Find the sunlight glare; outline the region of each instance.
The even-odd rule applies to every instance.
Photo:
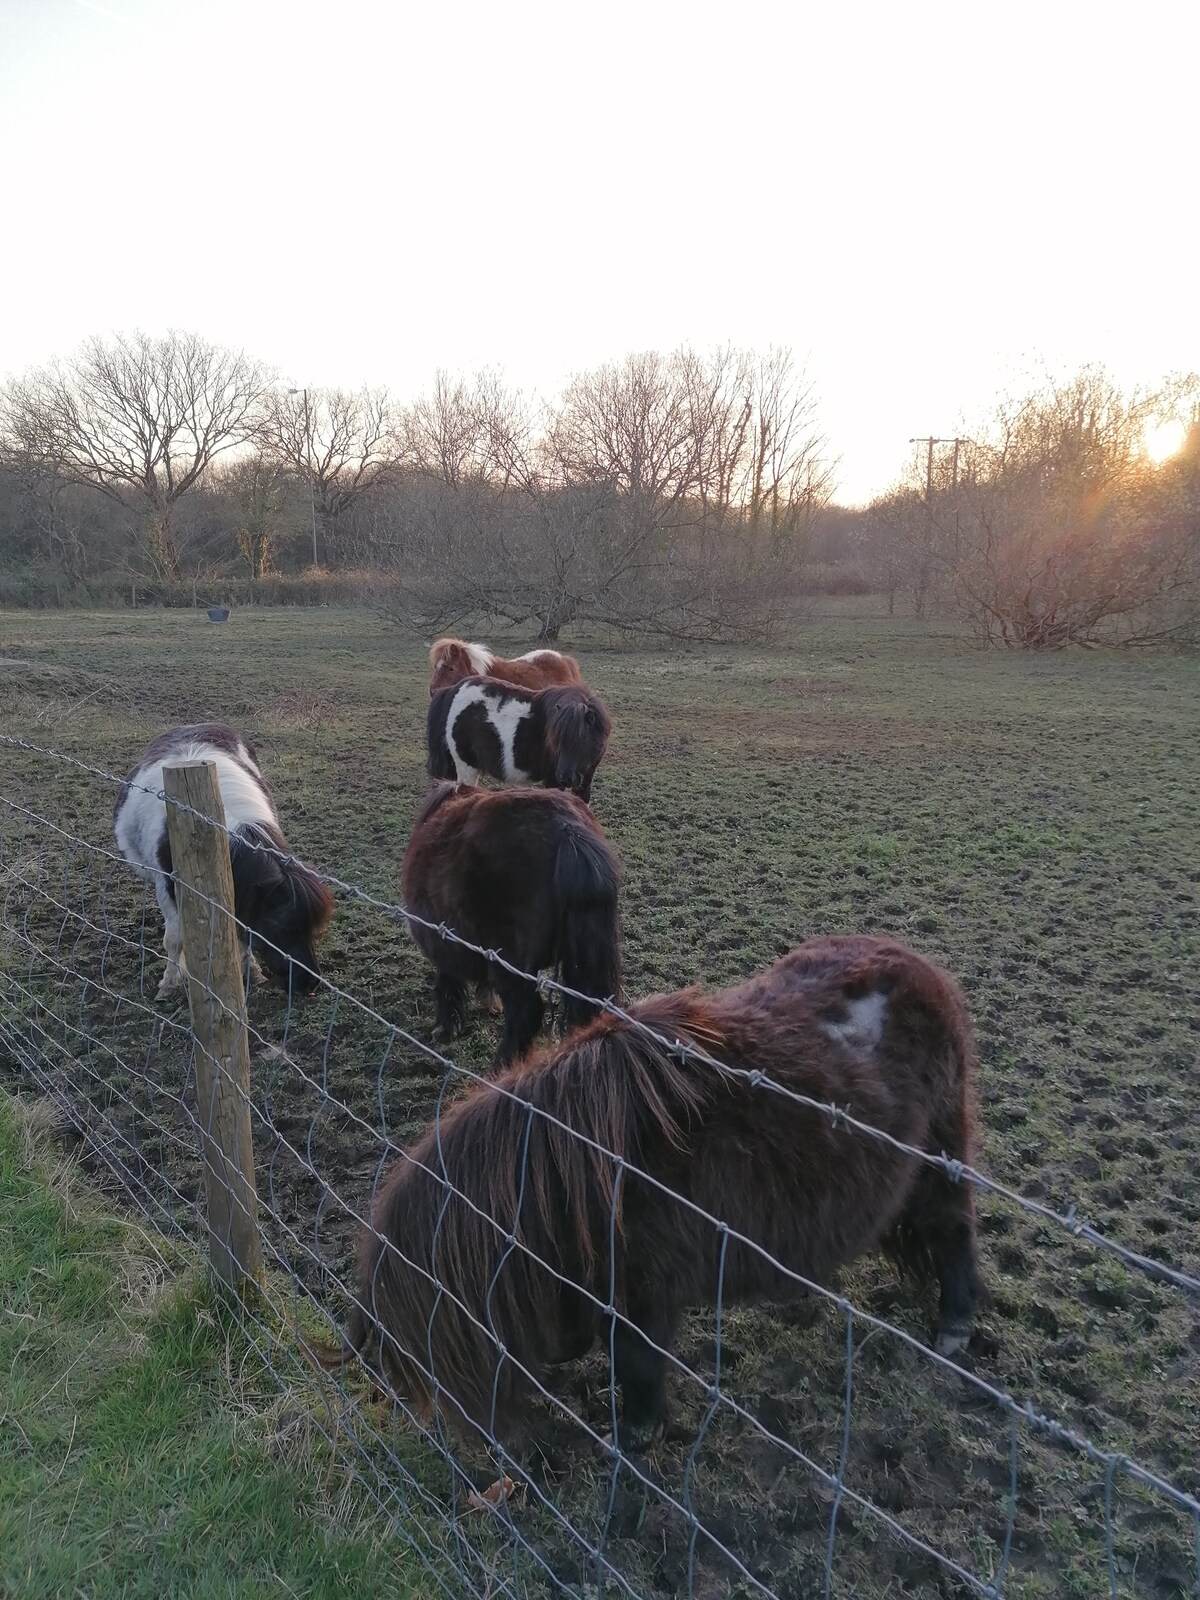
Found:
[[[1146,425],[1144,434],[1145,450],[1152,463],[1158,464],[1177,454],[1184,444],[1186,436],[1185,424],[1176,418]]]

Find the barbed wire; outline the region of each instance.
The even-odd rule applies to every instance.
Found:
[[[487,1517],[470,1500],[476,1479],[436,1415],[433,1423],[391,1396],[413,1438],[423,1439],[450,1479],[449,1499],[432,1492],[356,1396],[348,1373],[332,1377],[340,1409],[336,1425],[311,1422],[331,1450],[352,1454],[354,1475],[444,1593],[524,1595],[530,1573],[541,1586],[575,1593],[547,1539],[547,1524],[576,1551],[594,1580],[635,1597],[648,1592],[609,1549],[621,1484],[629,1482],[684,1530],[682,1589],[697,1593],[703,1552],[722,1561],[730,1578],[765,1596],[782,1595],[770,1573],[757,1572],[713,1526],[698,1487],[705,1444],[722,1417],[759,1440],[807,1475],[828,1498],[819,1570],[823,1595],[834,1594],[839,1527],[850,1509],[975,1595],[999,1597],[1011,1573],[1018,1514],[1019,1441],[1022,1428],[1103,1471],[1104,1559],[1110,1595],[1118,1595],[1116,1484],[1126,1478],[1192,1522],[1196,1596],[1200,1598],[1200,1500],[1150,1468],[1089,1438],[931,1348],[896,1324],[784,1266],[760,1245],[628,1160],[431,1044],[374,1005],[323,977],[330,1008],[316,1068],[288,1049],[294,1007],[289,991],[280,1042],[248,1019],[244,1023],[264,1062],[312,1112],[302,1141],[291,1136],[270,1104],[274,1080],[246,1098],[256,1137],[268,1144],[263,1235],[273,1277],[288,1284],[297,1304],[295,1348],[280,1365],[278,1335],[247,1312],[248,1336],[285,1392],[305,1381],[299,1308],[327,1323],[330,1292],[369,1313],[320,1240],[323,1218],[331,1201],[356,1228],[370,1228],[376,1197],[391,1163],[409,1161],[474,1212],[505,1241],[495,1276],[515,1250],[608,1317],[610,1370],[616,1327],[636,1328],[618,1304],[614,1279],[605,1298],[564,1274],[450,1181],[445,1170],[418,1161],[391,1137],[384,1074],[402,1046],[442,1073],[432,1123],[438,1134],[452,1084],[484,1085],[631,1174],[717,1231],[721,1242],[712,1375],[635,1330],[698,1394],[702,1407],[675,1491],[617,1443],[615,1390],[610,1399],[611,1440],[533,1371],[515,1362],[538,1399],[608,1461],[608,1487],[590,1531],[498,1436],[494,1416],[478,1441],[527,1496],[529,1518],[503,1495]],[[9,796],[6,810],[25,833],[66,850],[53,890],[0,839],[1,930],[29,959],[24,983],[0,960],[0,1041],[26,1076],[70,1116],[93,1153],[152,1224],[195,1238],[197,1198],[168,1175],[168,1162],[195,1165],[191,1028],[144,999],[149,898],[142,888],[139,938],[114,927],[109,914],[109,881],[133,881],[124,858]],[[1006,1498],[993,1575],[980,1575],[849,1482],[856,1361],[867,1340],[881,1334],[980,1398],[1006,1417]],[[725,1383],[724,1255],[731,1241],[751,1250],[792,1284],[832,1307],[844,1323],[842,1399],[833,1470],[751,1409]],[[402,907],[322,872],[323,881],[388,919],[420,924],[554,993],[589,999],[669,1052],[820,1113],[856,1136],[877,1139],[1036,1218],[1063,1226],[1073,1239],[1115,1253],[1125,1263],[1192,1296],[1200,1285],[1190,1274],[1128,1250],[1072,1215],[1055,1211],[947,1158],[931,1155],[826,1104],[653,1029],[609,997],[588,997],[410,914]],[[374,1088],[375,1123],[329,1087],[335,1031],[345,1012],[382,1031]],[[317,1124],[332,1112],[375,1150],[358,1205],[324,1171]],[[180,1085],[155,1080],[149,1058],[166,1038],[188,1063]],[[277,1185],[316,1182],[311,1241],[298,1226],[297,1205]],[[123,1017],[151,1036],[140,1068],[114,1031]],[[438,1284],[506,1360],[515,1360],[468,1304]],[[86,875],[97,862],[106,872],[96,916]],[[126,781],[73,758],[60,758],[109,784]],[[111,1039],[99,1037],[96,1007],[111,1004]],[[105,1096],[135,1113],[125,1128],[104,1107]],[[121,990],[124,963],[138,974],[136,997]],[[158,1166],[137,1141],[139,1132],[159,1141]],[[609,1266],[615,1261],[616,1191],[610,1209]],[[436,1401],[446,1396],[432,1360],[426,1371]],[[78,1020],[64,1016],[61,1001],[78,990]],[[500,1556],[481,1532],[485,1526],[503,1533]],[[184,1131],[151,1108],[170,1107],[183,1117]],[[47,759],[61,759],[41,747],[0,736]],[[230,1009],[211,985],[212,944],[206,988],[219,1007]],[[511,1578],[496,1565],[512,1559]]]

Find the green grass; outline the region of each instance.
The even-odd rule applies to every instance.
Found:
[[[0,1595],[29,1600],[39,1597],[178,1597],[401,1596],[420,1594],[382,1523],[352,1492],[330,1496],[341,1475],[269,1443],[279,1419],[278,1394],[240,1330],[183,1255],[105,1210],[61,1168],[55,1178],[19,1137],[27,1121],[14,1102],[0,1098],[0,1494]]]
[[[741,979],[812,933],[860,929],[897,935],[950,968],[966,988],[981,1039],[983,1164],[1000,1182],[1079,1214],[1126,1245],[1200,1274],[1200,929],[1200,663],[1171,657],[1075,651],[1044,657],[973,654],[937,625],[858,614],[849,606],[802,626],[788,645],[755,651],[632,650],[584,640],[576,648],[615,719],[611,746],[595,782],[595,809],[625,863],[623,914],[629,993]],[[360,612],[240,611],[222,628],[185,612],[0,618],[0,646],[34,665],[13,680],[0,727],[121,773],[163,726],[216,714],[255,736],[295,850],[391,901],[422,775],[427,670],[424,649]],[[274,1235],[274,1247],[320,1303],[337,1311],[353,1225],[322,1185],[362,1207],[379,1168],[378,1126],[400,1143],[426,1126],[444,1086],[440,1067],[387,1028],[392,1019],[426,1039],[432,1023],[427,969],[401,928],[371,907],[342,901],[324,947],[327,974],[386,1020],[319,999],[289,1019],[269,994],[253,1001],[255,1086],[274,1129],[317,1168],[310,1174],[280,1143],[259,1143],[277,1214],[305,1245]],[[994,1293],[969,1356],[980,1376],[1191,1491],[1200,1492],[1200,1324],[1194,1304],[1009,1206],[982,1204],[984,1265]],[[39,996],[48,1074],[112,1119],[189,1199],[198,1183],[176,1102],[186,1066],[177,1038],[129,1004],[161,971],[154,920],[145,970],[121,939],[139,937],[139,899],[126,876],[12,818],[6,859],[34,889],[0,883],[0,902],[75,974],[56,989],[51,968],[15,945],[18,978]],[[1008,1422],[894,1340],[871,1334],[857,1353],[849,1482],[933,1545],[984,1576],[996,1570],[1006,1517]],[[807,1475],[747,1427],[722,1421],[705,1436],[689,1484],[704,1521],[782,1596],[817,1592],[830,1506]],[[844,1328],[836,1314],[812,1306],[733,1310],[726,1321],[723,1382],[760,1421],[831,1467],[840,1445]],[[1022,1428],[1011,1597],[1107,1594],[1101,1471]],[[1114,1549],[1121,1594],[1167,1599],[1195,1591],[1188,1521],[1119,1478]],[[637,1590],[664,1597],[686,1587],[690,1530],[622,1476],[613,1498],[607,1552]],[[926,1558],[903,1551],[867,1517],[844,1507],[838,1527],[835,1594],[957,1594]],[[2,752],[3,785],[79,835],[107,846],[111,789],[26,753]],[[535,1469],[546,1492],[580,1526],[600,1534],[610,1499],[606,1469],[560,1439]],[[924,1339],[932,1317],[928,1299],[867,1261],[845,1279],[855,1302]],[[677,1496],[705,1395],[676,1386],[675,1429],[653,1470]],[[528,1508],[520,1525],[568,1583],[591,1576],[550,1520]],[[595,1424],[607,1421],[596,1361],[554,1379]],[[699,1371],[711,1370],[712,1317],[690,1318],[678,1350]],[[481,1015],[454,1055],[483,1070],[494,1048],[494,1025]],[[696,1593],[730,1593],[729,1570],[701,1543]],[[86,904],[99,933],[38,899]],[[107,995],[79,984],[102,960]],[[89,1169],[116,1196],[121,1186],[94,1160]]]

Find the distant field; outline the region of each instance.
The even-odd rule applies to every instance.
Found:
[[[853,602],[804,626],[789,646],[755,651],[638,651],[569,643],[614,714],[614,735],[592,799],[625,864],[624,922],[629,993],[742,978],[813,932],[892,932],[948,966],[966,987],[981,1038],[984,1168],[1004,1183],[1081,1215],[1128,1246],[1198,1273],[1200,1211],[1200,664],[1167,657],[1075,652],[1043,657],[974,654],[930,623],[855,616]],[[294,850],[340,877],[392,901],[413,805],[423,786],[426,651],[358,612],[242,611],[217,628],[198,612],[0,616],[0,653],[32,664],[0,675],[0,729],[123,773],[153,733],[174,722],[221,716],[255,738]],[[968,1360],[989,1382],[1196,1493],[1200,1490],[1200,1318],[1196,1305],[994,1201],[983,1202],[985,1264],[994,1294]],[[995,1571],[1008,1482],[1008,1422],[892,1340],[868,1334],[857,1354],[849,1483],[973,1572]],[[811,1479],[749,1431],[722,1421],[705,1438],[691,1486],[701,1520],[780,1596],[817,1593],[830,1507]],[[728,1314],[723,1381],[762,1422],[832,1469],[840,1446],[844,1327],[835,1314],[809,1304]],[[1010,1595],[1092,1597],[1108,1591],[1101,1470],[1022,1431]],[[401,1142],[426,1124],[443,1082],[437,1067],[402,1039],[388,1044],[384,1025],[319,999],[290,1021],[287,1046],[362,1119]],[[399,926],[369,906],[342,905],[324,948],[328,977],[422,1039],[432,1027],[427,971]],[[1114,1564],[1121,1594],[1169,1597],[1195,1593],[1194,1530],[1158,1502],[1118,1482]],[[254,1070],[277,1129],[302,1149],[310,1135],[325,1181],[357,1202],[368,1194],[378,1158],[352,1122],[284,1083],[269,1049]],[[621,1478],[606,1547],[635,1590],[667,1596],[687,1589],[688,1532]],[[835,1594],[960,1594],[926,1557],[898,1549],[866,1516],[844,1507],[838,1524]],[[112,791],[74,771],[0,749],[1,786],[68,828],[107,844]],[[259,1155],[279,1207],[308,1244],[296,1267],[321,1292],[324,1265],[345,1269],[350,1223],[278,1146]],[[608,1472],[552,1442],[537,1470],[562,1511],[598,1532],[608,1507]],[[924,1338],[932,1305],[872,1261],[845,1279],[855,1303]],[[672,1436],[654,1468],[678,1492],[701,1404],[681,1395]],[[566,1583],[588,1576],[543,1515],[522,1524]],[[103,919],[136,937],[138,893],[117,871],[105,885]],[[146,1023],[88,1010],[89,1025],[127,1060]],[[721,1559],[701,1545],[694,1589],[712,1597],[733,1592]],[[104,947],[106,982],[137,992],[138,965],[116,944]],[[680,1353],[702,1369],[712,1345],[712,1318],[693,1318]],[[148,1149],[186,1196],[197,1182],[186,1159],[166,1144]],[[251,1017],[267,1041],[282,1036],[283,1006],[260,994]],[[455,1054],[482,1068],[495,1039],[483,1017]],[[181,1060],[156,1034],[146,1071],[177,1084]],[[603,1419],[579,1372],[566,1371],[561,1389]],[[72,854],[38,868],[69,878]]]

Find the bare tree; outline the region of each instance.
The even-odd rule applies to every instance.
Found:
[[[61,461],[38,440],[18,436],[10,439],[2,457],[10,494],[14,495],[20,523],[31,548],[29,553],[39,566],[57,572],[71,584],[80,581],[86,566],[81,498],[84,493],[64,470]]]
[[[1179,398],[1165,389],[1122,392],[1101,368],[1085,368],[1064,384],[1050,384],[1019,400],[1002,402],[990,424],[980,430],[958,491],[960,541],[953,577],[954,604],[981,643],[1027,648],[1052,648],[1072,642],[1139,642],[1160,635],[1155,618],[1170,597],[1178,596],[1194,582],[1196,527],[1186,516],[1167,515],[1164,496],[1170,476],[1154,470],[1145,453],[1146,425]]]
[[[735,509],[754,412],[754,358],[731,347],[723,347],[707,358],[690,351],[680,351],[676,359],[686,392],[690,427],[697,443],[699,468],[696,487],[703,522],[723,524]]]
[[[650,352],[627,357],[621,365],[607,365],[576,377],[567,388],[552,427],[548,446],[565,481],[580,483],[610,483],[649,525],[663,526],[698,483],[700,454],[681,360]]]
[[[159,338],[137,332],[107,340],[92,338],[72,360],[39,369],[8,385],[0,402],[0,427],[6,437],[36,449],[67,481],[93,486],[114,500],[142,508],[141,543],[145,558],[156,577],[174,579],[180,570],[172,517],[179,500],[198,483],[216,456],[253,436],[268,380],[263,368],[240,353],[227,351],[193,334],[173,332]]]
[[[498,413],[512,408],[500,378],[490,373],[479,374],[471,383],[438,370],[431,393],[420,397],[405,413],[403,425],[405,463],[424,475],[436,478],[454,490],[489,477],[495,465],[492,437]]]
[[[773,348],[755,362],[753,385],[753,451],[747,466],[743,496],[748,518],[754,528],[764,524],[769,530],[771,555],[778,556],[807,536],[816,517],[831,498],[835,468],[829,458],[827,442],[816,427],[817,405],[813,386],[797,368],[789,350]]]
[[[337,552],[339,521],[363,496],[386,481],[402,460],[395,413],[386,389],[351,391],[334,389],[274,392],[259,431],[259,440],[266,454],[298,475],[308,484],[324,530],[326,561]]]
[[[469,383],[440,376],[432,394],[417,403],[407,416],[409,526],[421,531],[396,585],[411,613],[437,626],[477,613],[536,623],[540,640],[554,640],[570,622],[586,619],[616,627],[698,638],[768,632],[796,596],[802,528],[828,497],[829,476],[811,423],[810,396],[785,355],[761,363],[746,353],[725,348],[705,357],[690,351],[640,355],[574,378],[557,407],[539,410],[488,375]],[[746,496],[757,482],[761,515],[752,518]],[[764,440],[761,468],[756,469],[752,442]]]
[[[862,514],[857,523],[857,543],[863,565],[872,583],[888,596],[888,615],[894,615],[897,594],[908,590],[921,581],[917,576],[926,553],[928,526],[926,509],[915,490],[905,485],[876,498]]]
[[[260,580],[270,569],[272,545],[279,523],[285,486],[284,469],[260,450],[240,456],[228,463],[221,475],[220,485],[230,501],[237,545],[252,580]]]

